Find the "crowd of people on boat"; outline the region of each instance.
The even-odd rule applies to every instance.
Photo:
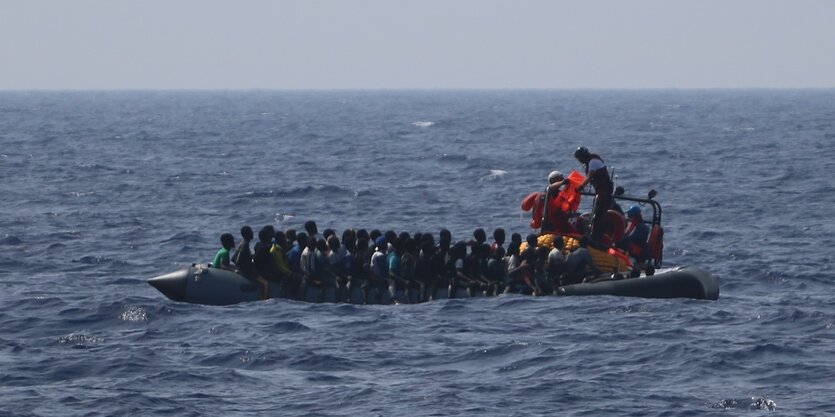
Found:
[[[332,229],[326,229],[320,234],[315,221],[305,222],[303,232],[294,229],[276,230],[271,224],[260,228],[253,248],[254,232],[250,226],[241,227],[238,245],[233,234],[225,233],[220,238],[222,246],[211,263],[213,267],[235,271],[259,284],[266,298],[271,286],[279,285],[279,294],[285,298],[304,299],[309,288],[317,289],[321,300],[327,287],[333,288],[337,301],[349,301],[355,288],[360,288],[363,303],[382,299],[385,292],[393,302],[399,289],[406,294],[405,300],[427,301],[433,299],[440,289],[450,299],[463,291],[466,295],[512,293],[543,295],[554,293],[559,286],[582,282],[585,278],[601,274],[587,248],[604,242],[604,213],[611,209],[622,211],[613,200],[614,192],[609,174],[601,158],[581,146],[574,155],[586,168],[587,178],[576,185],[557,172],[550,173],[546,195],[548,210],[542,231],[558,235],[547,245],[539,245],[538,234],[528,234],[523,241],[522,234],[513,233],[507,243],[505,230],[497,227],[492,234],[492,242],[487,243],[487,234],[483,228],[475,229],[470,237],[456,241],[449,230],[441,229],[437,235],[427,232],[402,232],[359,229],[345,229],[340,236]],[[648,231],[639,206],[632,206],[625,212],[630,221],[623,239],[605,244],[626,250],[639,262],[646,260]],[[550,200],[557,200],[561,191],[575,185],[577,193],[589,183],[596,189],[594,207],[587,225],[582,225]],[[571,251],[564,250],[562,233],[578,237],[579,245]]]

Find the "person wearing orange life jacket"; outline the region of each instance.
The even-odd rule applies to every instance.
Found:
[[[542,232],[552,232],[563,235],[576,233],[575,229],[569,224],[569,213],[563,212],[560,202],[561,187],[570,183],[569,179],[565,178],[560,171],[552,171],[548,177],[549,184],[547,190],[545,218],[542,227]]]
[[[644,221],[642,217],[640,206],[634,205],[627,210],[626,215],[628,216],[629,224],[626,229],[623,239],[617,242],[617,247],[625,250],[642,265],[649,257],[648,241],[649,233],[649,228]]]
[[[586,179],[577,187],[578,191],[583,189],[589,183],[594,187],[595,195],[591,224],[591,237],[594,242],[601,242],[605,230],[606,212],[612,208],[614,186],[604,162],[600,156],[589,152],[587,148],[580,146],[573,154],[575,158],[584,166],[586,174]]]

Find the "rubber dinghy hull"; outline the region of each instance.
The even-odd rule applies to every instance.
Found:
[[[263,299],[261,286],[231,271],[199,266],[194,266],[149,279],[148,283],[172,300],[176,301],[210,305],[228,305]],[[710,273],[697,268],[690,267],[661,272],[653,276],[637,278],[571,285],[558,288],[558,295],[610,295],[653,298],[689,298],[717,300],[719,293],[718,283]],[[328,287],[321,293],[316,289],[309,287],[304,296],[304,302],[335,302],[334,290]],[[388,304],[392,301],[384,290],[381,297],[371,296],[367,302]],[[347,298],[353,303],[361,303],[362,297],[359,288],[354,288]],[[271,285],[268,298],[286,298],[277,285]],[[446,288],[439,288],[434,298],[447,298]],[[405,302],[405,295],[402,290],[398,290],[397,297],[399,302]],[[466,297],[466,293],[460,289],[456,292],[455,297]],[[411,301],[415,302],[414,294],[410,294]]]
[[[684,298],[717,300],[719,296],[719,286],[717,280],[708,272],[696,267],[685,267],[658,273],[652,276],[618,280],[609,280],[592,283],[583,283],[558,287],[557,293],[561,296],[606,295],[651,298]]]

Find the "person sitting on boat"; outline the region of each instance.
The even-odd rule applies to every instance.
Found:
[[[561,236],[556,236],[554,240],[553,239],[554,246],[547,255],[547,260],[546,267],[548,280],[552,289],[556,292],[556,287],[558,287],[560,283],[560,278],[565,270],[565,254],[563,253],[564,241]]]
[[[570,253],[567,257],[564,264],[564,271],[559,285],[568,285],[582,282],[587,277],[600,275],[602,272],[596,266],[592,257],[587,248],[589,240],[588,236],[583,236],[580,240],[579,247]]]
[[[542,232],[550,232],[560,234],[571,234],[575,233],[575,229],[569,224],[569,214],[562,210],[559,197],[562,187],[571,183],[560,171],[552,171],[548,177],[549,185],[547,191],[547,205],[545,218],[541,228]]]
[[[640,206],[634,205],[628,209],[626,213],[629,223],[624,234],[624,238],[617,242],[617,247],[627,251],[639,264],[645,263],[649,256],[648,238],[650,232],[649,228],[643,220]]]
[[[231,271],[235,271],[230,262],[230,256],[229,251],[235,247],[234,236],[229,233],[223,233],[220,238],[222,246],[215,256],[212,265],[215,268],[223,269]]]
[[[591,225],[591,232],[592,244],[601,244],[606,227],[606,212],[612,207],[613,197],[613,183],[611,179],[607,168],[603,160],[599,155],[590,153],[588,149],[581,146],[574,152],[574,156],[584,167],[586,174],[586,179],[576,189],[581,190],[589,183],[594,187],[595,196],[593,206]]]

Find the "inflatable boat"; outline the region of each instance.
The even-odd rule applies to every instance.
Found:
[[[212,305],[228,305],[270,298],[287,298],[278,285],[269,286],[269,294],[264,294],[260,285],[234,272],[200,265],[194,266],[149,279],[149,284],[173,301]],[[660,270],[653,275],[618,279],[607,278],[597,281],[557,287],[556,296],[604,295],[653,298],[685,298],[715,300],[719,297],[719,288],[715,278],[709,273],[694,266],[667,270]],[[393,301],[385,290],[365,301],[361,288],[355,288],[345,295],[344,301],[356,304],[372,304],[415,303],[419,301],[414,291],[407,293],[399,289]],[[337,292],[334,288],[309,286],[301,297],[303,302],[336,302]],[[442,288],[432,295],[434,300],[450,297],[447,288]],[[467,294],[462,288],[453,293],[454,298],[466,298]],[[484,296],[478,293],[473,296]]]
[[[645,223],[648,234],[642,263],[633,262],[634,257],[614,244],[626,233],[626,219],[621,211],[609,210],[606,214],[604,241],[599,247],[586,246],[586,241],[578,230],[586,230],[590,217],[577,214],[581,196],[594,196],[590,193],[580,192],[578,186],[585,178],[574,170],[568,178],[572,185],[556,196],[544,192],[532,193],[523,199],[521,206],[522,210],[531,212],[531,227],[540,231],[536,245],[540,247],[559,248],[568,257],[566,264],[570,263],[571,255],[581,247],[588,253],[595,268],[586,270],[581,283],[559,286],[553,293],[559,296],[602,295],[655,298],[683,298],[717,300],[719,295],[719,284],[712,274],[696,267],[662,268],[664,231],[661,225],[661,206],[654,198],[657,193],[653,190],[645,197],[632,197],[614,193],[615,201],[631,203],[651,209],[651,217],[635,217]],[[149,284],[174,301],[213,305],[226,305],[272,298],[289,298],[280,285],[271,285],[266,290],[257,283],[232,271],[193,263],[191,267],[149,279]],[[421,299],[417,292],[400,290],[392,298],[387,291],[366,292],[360,288],[348,288],[341,290],[331,287],[308,286],[302,294],[294,294],[294,299],[312,302],[346,302],[360,304],[415,303]],[[485,295],[469,293],[463,288],[452,291],[444,288],[422,298],[436,299],[453,297],[460,298]],[[571,213],[573,217],[564,221],[552,220],[555,212]],[[520,248],[524,250],[526,242]]]

